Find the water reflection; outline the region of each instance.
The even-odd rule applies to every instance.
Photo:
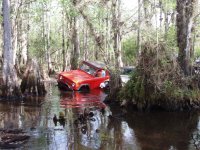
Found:
[[[102,90],[94,90],[88,93],[59,91],[56,86],[50,84],[50,92],[43,98],[39,98],[35,99],[31,98],[19,103],[9,102],[0,103],[0,128],[22,128],[28,130],[31,136],[29,142],[21,149],[47,149],[66,150],[71,149],[76,150],[83,149],[120,150],[124,149],[143,150],[170,150],[174,149],[179,150],[192,150],[199,149],[200,137],[200,128],[199,113],[179,113],[159,112],[147,113],[133,112],[125,114],[117,107],[112,106],[111,109],[102,102],[107,95]],[[56,119],[57,124],[54,123]]]
[[[68,148],[73,149],[80,149],[87,148],[96,149],[100,148],[101,144],[100,131],[101,130],[106,127],[105,123],[109,124],[108,123],[108,119],[107,117],[110,113],[108,108],[103,102],[103,101],[107,95],[101,90],[92,90],[92,91],[85,93],[87,92],[63,92],[62,91],[59,103],[60,101],[60,107],[62,108],[65,115],[66,124],[66,128],[64,128],[68,131],[67,138],[71,140],[73,140],[72,141],[68,143]]]
[[[107,95],[102,90],[98,89],[95,89],[88,92],[81,92],[77,91],[71,92],[65,92],[61,93],[61,98],[60,103],[61,107],[66,108],[80,108],[82,109],[90,107],[91,108],[95,108],[99,109],[107,107],[106,106],[103,102],[103,101]]]
[[[56,149],[114,149],[118,150],[125,149],[139,149],[137,141],[134,135],[133,129],[130,129],[127,123],[123,121],[121,117],[112,114],[108,106],[103,103],[103,101],[107,95],[101,90],[93,90],[87,93],[77,92],[60,92],[60,98],[59,103],[60,107],[59,111],[63,112],[65,117],[66,123],[65,128],[56,126],[56,133],[60,133],[60,128],[62,133],[65,129],[64,135],[57,137],[55,133],[55,139],[61,138],[67,141],[65,144],[59,145],[59,140],[54,140],[52,144],[57,146]]]
[[[38,122],[37,123],[39,116],[40,118],[40,106],[39,108],[36,104],[35,106],[31,105],[30,106],[30,101],[29,103],[19,102],[18,103],[14,102],[2,102],[4,103],[0,103],[0,128],[8,129],[19,128],[24,129],[34,127],[36,127]]]
[[[127,122],[130,127],[134,129],[135,135],[137,139],[142,150],[161,150],[159,149],[166,150],[189,150],[196,149],[194,145],[191,145],[191,138],[196,127],[198,122],[198,117],[197,113],[171,112],[165,112],[143,113],[139,113],[135,112],[131,115],[127,116]]]
[[[55,126],[57,126],[57,125],[59,122],[61,126],[65,127],[65,123],[66,121],[64,115],[64,113],[62,112],[59,113],[59,119],[56,114],[54,114],[53,121]]]

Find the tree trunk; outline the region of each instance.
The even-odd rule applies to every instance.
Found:
[[[26,62],[27,64],[27,60],[30,59],[29,51],[30,45],[30,22],[31,16],[30,18],[30,13],[28,13],[27,16],[27,28],[26,26],[27,30],[27,58]],[[30,3],[28,3],[27,11],[28,10],[30,10]]]
[[[144,3],[143,4],[144,14],[145,24],[147,26],[151,25],[150,24],[150,17],[149,19],[150,14],[150,10],[149,9],[150,5],[150,1],[146,0],[141,1]],[[142,9],[140,8],[139,7],[141,7],[140,3],[142,2],[139,0],[138,0],[138,12],[139,13],[142,11],[140,10],[139,9]],[[139,17],[138,15],[138,19],[139,21]]]
[[[115,100],[117,96],[117,92],[118,94],[119,92],[122,87],[122,83],[119,70],[113,70],[109,69],[110,71],[110,80],[109,84],[110,86],[109,91],[109,95],[107,100],[109,101],[111,100]]]
[[[20,43],[20,54],[19,52],[20,56],[21,56],[19,62],[20,60],[20,66],[22,66],[26,65],[27,61],[27,57],[28,57],[27,55],[28,51],[27,53],[28,49],[27,51],[28,44],[27,37],[27,28],[26,15],[23,13],[22,12],[19,16],[19,20],[18,18],[20,24],[19,27],[19,39],[18,43]],[[24,12],[27,8],[26,9],[24,5],[21,6],[21,11]]]
[[[116,68],[123,67],[122,57],[121,46],[121,35],[122,37],[120,27],[121,14],[120,10],[121,0],[113,0],[112,3],[113,14],[111,15],[113,16],[112,23],[114,38],[114,43],[113,47],[115,55],[115,66]]]
[[[66,64],[66,51],[65,36],[65,13],[63,9],[62,16],[62,25],[63,23],[62,28],[62,48],[63,62],[63,69],[61,70],[65,71],[67,67]]]
[[[141,8],[140,3],[141,5],[141,0],[138,0],[138,24],[137,37],[137,43],[138,55],[140,55],[141,51]]]
[[[48,8],[47,4],[48,6],[47,2],[43,2],[43,33],[44,47],[45,55],[48,68],[48,73],[51,74],[53,70],[52,67],[50,52],[50,17]]]
[[[71,59],[71,69],[73,70],[78,68],[79,51],[79,45],[78,34],[77,23],[77,19],[75,16],[73,19],[73,34],[72,39],[73,49]]]
[[[192,33],[193,21],[195,10],[195,6],[196,6],[198,1],[196,0],[188,0],[184,1],[180,0],[177,0],[177,20],[176,18],[177,26],[177,41],[179,49],[179,53],[178,58],[179,63],[185,75],[189,75],[191,71],[191,70],[190,57],[191,59],[190,51],[192,48],[192,41],[191,43]]]
[[[19,21],[20,17],[19,15],[19,11],[21,8],[21,3],[23,3],[18,1],[20,0],[15,0],[17,1],[10,1],[10,4],[11,10],[13,13],[14,14],[11,20],[12,24],[11,22],[11,27],[12,41],[13,57],[13,61],[15,65],[16,63],[16,56],[19,45]]]
[[[115,59],[115,70],[111,70],[110,68],[110,93],[108,99],[109,100],[115,99],[116,97],[116,93],[118,93],[122,85],[121,83],[120,70],[119,72],[120,67],[123,67],[122,57],[121,46],[121,29],[120,31],[121,26],[120,24],[121,18],[121,14],[120,10],[121,0],[112,0],[112,25],[113,41],[113,47]]]
[[[19,42],[18,35],[18,24],[16,19],[14,20],[13,18],[12,23],[13,25],[12,30],[13,28],[12,33],[12,43],[13,55],[13,59],[14,65],[16,62],[15,63],[16,60],[16,55],[18,47],[18,40]]]
[[[3,82],[2,95],[6,97],[15,96],[21,96],[20,88],[19,87],[18,80],[15,68],[14,67],[13,52],[11,38],[11,28],[10,9],[10,1],[8,0],[3,0],[3,5],[2,3],[3,9],[3,28],[4,32],[3,37],[4,47],[3,45],[4,50],[3,55],[3,73],[2,71],[3,77]]]
[[[29,94],[38,95],[42,96],[40,95],[45,95],[46,92],[44,82],[41,80],[43,80],[45,75],[44,74],[44,73],[41,68],[38,64],[36,60],[29,60],[27,64],[26,69],[24,73],[23,78],[21,84],[21,90],[23,94]]]
[[[47,39],[46,40],[47,44],[46,42],[46,49],[47,47],[46,51],[48,66],[48,73],[51,74],[52,74],[53,70],[52,65],[50,51],[50,33],[51,27],[50,20],[50,16],[49,12],[46,12],[46,18],[47,22],[46,27],[47,25],[46,34],[47,35],[46,37]]]
[[[91,21],[88,17],[83,11],[82,9],[84,8],[79,8],[79,10],[78,10],[81,14],[86,22],[90,31],[90,33],[93,37],[96,43],[95,47],[96,46],[98,46],[100,52],[97,54],[100,55],[103,57],[105,63],[107,63],[107,61],[104,54],[105,53],[104,50],[104,43],[103,38],[104,38],[103,34],[99,34],[99,35],[96,33],[95,28]],[[96,50],[94,55],[96,58],[95,54],[96,56]],[[97,49],[96,47],[95,50]]]
[[[169,27],[169,23],[168,10],[165,9],[168,7],[168,3],[164,4],[166,5],[165,8],[164,12],[165,22],[164,24],[165,28],[165,35],[164,36],[166,41],[167,39],[168,31]]]
[[[110,36],[111,38],[110,33],[111,33],[110,30],[110,18],[109,20],[110,13],[109,8],[106,4],[106,13],[107,11],[105,22],[105,30],[104,28],[105,34],[105,39],[104,37],[105,43],[104,41],[105,44],[104,49],[106,50],[105,55],[106,59],[107,57],[108,62],[110,62],[110,57],[109,59],[110,53],[109,48]]]
[[[83,23],[83,52],[84,60],[87,60],[88,58],[88,29],[85,23]]]
[[[163,18],[162,13],[163,15],[162,9],[163,11],[163,5],[161,0],[159,0],[159,5],[160,13],[160,17],[159,21],[160,25],[160,32],[162,32],[162,22]]]

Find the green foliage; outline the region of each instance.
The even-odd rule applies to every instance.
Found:
[[[4,12],[0,12],[0,23],[4,22],[3,21],[3,14],[2,13]],[[0,10],[2,10],[2,2],[0,2]]]
[[[132,98],[137,97],[138,97],[138,93],[140,93],[140,87],[142,86],[141,83],[141,79],[139,75],[139,72],[138,71],[134,71],[131,75],[129,82],[126,84],[125,85],[120,92],[120,96],[122,100],[123,99],[132,100]]]
[[[136,37],[131,37],[127,38],[127,39],[123,41],[122,45],[122,49],[124,54],[124,62],[126,62],[128,64],[133,64],[133,61],[134,63],[138,52],[137,49],[136,41]]]
[[[195,58],[199,58],[200,56],[200,47],[196,47],[194,54]]]
[[[197,100],[200,101],[200,93],[197,87],[198,79],[189,79],[185,77],[176,61],[173,61],[173,57],[170,57],[171,51],[165,43],[161,42],[157,44],[153,42],[148,42],[143,45],[141,55],[138,64],[135,71],[132,75],[128,83],[124,86],[120,92],[121,99],[129,101],[134,101],[138,108],[143,110],[156,105],[165,109],[173,109],[189,107],[187,102],[188,100],[193,102]]]
[[[32,57],[35,56],[38,58],[42,58],[43,55],[43,57],[45,56],[44,45],[44,41],[42,37],[37,35],[33,36],[32,34],[30,41],[31,41],[31,44],[29,52]]]
[[[75,9],[73,5],[72,0],[60,0],[60,2],[61,6],[69,18],[70,17],[75,17],[79,15],[79,14],[76,9]]]
[[[173,86],[174,88],[174,86],[172,81],[166,80],[164,83],[164,87],[166,91],[166,93],[172,93],[174,90]]]
[[[176,8],[176,0],[169,0],[171,1],[167,0],[160,0],[162,1],[164,10],[167,11],[175,10]]]
[[[0,24],[2,24],[3,20],[3,18],[1,14],[0,16]]]
[[[34,56],[38,58],[39,59],[44,59],[45,57],[44,42],[44,38],[42,36],[38,35],[39,33],[37,34],[32,34],[32,36],[30,38],[31,45],[30,46],[30,55],[33,57]],[[51,32],[50,44],[51,42],[50,49],[50,53],[52,53],[52,57],[53,59],[53,54],[56,54],[53,52],[60,50],[61,50],[61,46],[62,46],[61,42],[62,42],[61,36],[58,35],[53,32],[52,34]]]
[[[175,50],[173,51],[178,51],[177,43],[176,30],[175,26],[170,26],[168,32],[167,31],[166,43],[169,48]]]

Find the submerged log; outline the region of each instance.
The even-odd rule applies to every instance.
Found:
[[[41,80],[44,80],[44,76],[41,74],[44,72],[40,70],[42,70],[41,68],[38,64],[36,60],[29,60],[26,66],[26,69],[23,75],[23,76],[21,84],[21,90],[23,94],[28,94],[41,95],[45,95],[46,92],[44,82]]]
[[[21,146],[31,137],[21,129],[14,129],[10,130],[4,129],[0,129],[0,148],[17,148]]]

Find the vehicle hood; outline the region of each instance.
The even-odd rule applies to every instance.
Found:
[[[90,79],[94,78],[93,77],[93,76],[81,70],[70,70],[72,71],[63,72],[59,74],[63,76],[63,77],[68,79],[76,83],[79,82]]]

